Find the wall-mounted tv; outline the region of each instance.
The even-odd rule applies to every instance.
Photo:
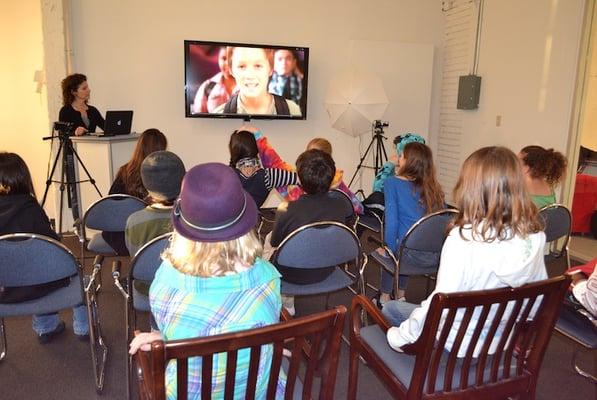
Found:
[[[306,119],[309,48],[301,47],[184,40],[185,64],[185,117],[233,118],[254,119]]]

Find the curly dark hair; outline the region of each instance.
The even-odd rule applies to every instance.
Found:
[[[76,73],[68,76],[62,80],[61,84],[63,101],[63,105],[70,105],[74,101],[74,97],[73,92],[76,91],[81,84],[87,81],[87,77],[82,74]]]
[[[524,147],[521,151],[521,158],[524,164],[529,168],[529,172],[532,178],[537,179],[543,179],[552,187],[557,185],[562,178],[566,170],[567,165],[567,161],[564,155],[552,148],[548,149],[535,145],[534,145]]]

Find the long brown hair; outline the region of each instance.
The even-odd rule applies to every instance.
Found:
[[[77,91],[80,85],[87,81],[87,77],[82,74],[76,73],[68,76],[62,80],[61,85],[63,101],[63,105],[67,106],[72,104],[75,99],[73,92]]]
[[[460,233],[464,240],[462,232],[464,228],[471,228],[473,239],[488,242],[496,240],[507,240],[517,235],[523,237],[542,230],[543,226],[538,216],[537,210],[528,195],[520,163],[516,155],[510,150],[504,147],[491,146],[479,149],[470,155],[463,164],[459,178],[454,190],[454,199],[459,212],[452,225],[460,227]]]
[[[164,134],[157,129],[152,128],[144,131],[138,141],[130,161],[119,169],[117,176],[121,178],[124,185],[126,194],[128,194],[142,199],[146,197],[148,193],[142,182],[140,172],[141,165],[144,159],[150,154],[156,151],[166,150],[167,144],[167,140]]]
[[[413,142],[408,144],[404,147],[403,154],[405,161],[404,165],[398,169],[397,174],[413,182],[416,190],[420,191],[421,202],[427,214],[445,208],[444,197],[444,193],[436,178],[436,173],[433,161],[432,150],[426,145],[421,143]]]

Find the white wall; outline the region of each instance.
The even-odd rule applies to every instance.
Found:
[[[516,151],[526,145],[535,144],[554,148],[566,154],[575,83],[584,0],[486,0],[483,22],[478,73],[482,78],[479,109],[474,111],[463,111],[463,134],[466,139],[462,141],[461,153],[463,158],[479,147],[490,145],[505,145]],[[496,126],[497,115],[501,116],[501,126]]]
[[[335,0],[328,1],[308,0],[297,2],[255,0],[250,2],[234,0],[223,3],[214,1],[188,1],[166,2],[159,1],[71,0],[71,18],[73,41],[73,64],[75,71],[87,74],[92,91],[91,102],[104,112],[108,109],[131,109],[135,111],[133,128],[138,132],[150,127],[159,127],[168,135],[171,149],[182,157],[188,167],[202,161],[228,161],[227,144],[229,133],[240,125],[240,120],[188,119],[184,117],[184,99],[183,40],[188,39],[310,46],[308,117],[307,121],[254,121],[262,128],[285,159],[293,162],[311,137],[320,136],[328,138],[333,144],[336,162],[349,178],[358,162],[358,140],[331,128],[324,105],[327,84],[333,75],[349,66],[351,40],[418,43],[438,46],[443,36],[441,1],[400,0],[347,1]],[[389,137],[398,134],[392,126],[422,126],[427,129],[438,121],[429,97],[421,104],[423,112],[398,115],[389,111],[384,118],[390,121]],[[390,51],[383,59],[371,59],[370,63],[390,65],[399,75],[401,66],[409,61],[400,59]],[[429,80],[438,80],[441,69],[437,60],[430,68]]]
[[[14,152],[20,155],[28,165],[33,177],[35,189],[40,201],[44,191],[46,168],[50,149],[47,142],[42,142],[41,138],[49,134],[48,127],[47,104],[45,87],[41,85],[39,93],[34,78],[36,70],[43,70],[44,62],[41,9],[39,0],[24,0],[18,1],[3,2],[0,14],[0,45],[0,87],[2,88],[0,98],[0,151]]]

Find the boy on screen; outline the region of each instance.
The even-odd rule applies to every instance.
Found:
[[[262,48],[244,47],[232,47],[228,49],[230,69],[237,83],[237,92],[233,94],[227,103],[216,108],[214,113],[269,115],[284,115],[301,116],[300,107],[294,102],[268,92],[268,83],[273,71],[273,56],[274,50]]]
[[[270,93],[278,95],[291,100],[300,105],[302,94],[302,81],[303,75],[297,64],[297,58],[295,52],[285,49],[277,49],[274,54],[274,70],[268,87]]]

